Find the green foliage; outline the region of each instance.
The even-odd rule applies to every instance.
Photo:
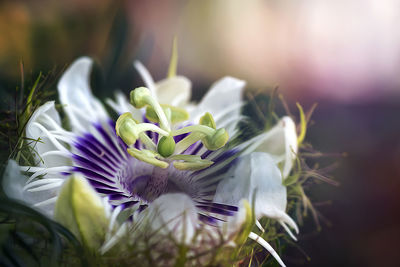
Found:
[[[0,198],[0,265],[5,266],[60,266],[66,264],[79,263],[85,266],[86,258],[70,257],[66,257],[65,252],[67,252],[71,255],[75,255],[82,250],[80,244],[73,235],[66,229],[57,223],[50,220],[45,216],[38,212],[24,205],[6,198]]]

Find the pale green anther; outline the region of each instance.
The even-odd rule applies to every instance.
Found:
[[[190,134],[176,144],[175,153],[178,154],[182,153],[184,151],[193,144],[200,140],[204,138],[205,135],[201,133],[195,132]]]
[[[203,169],[208,167],[214,163],[213,161],[207,160],[203,160],[200,156],[196,155],[185,155],[179,154],[181,155],[175,155],[170,157],[169,159],[174,160],[173,165],[176,169],[183,170],[187,170],[194,171]]]
[[[173,166],[177,169],[180,170],[195,171],[203,169],[208,167],[212,165],[214,163],[211,161],[202,160],[204,161],[194,162],[181,162],[177,161],[173,162]]]
[[[162,161],[156,158],[159,156],[158,153],[157,153],[153,151],[144,149],[140,150],[133,148],[128,148],[127,151],[129,154],[137,159],[145,162],[158,167],[162,168],[166,168],[170,165],[166,162]]]
[[[214,129],[216,129],[216,125],[214,120],[212,116],[209,112],[206,112],[200,119],[199,123],[202,125],[204,125]]]
[[[175,149],[175,142],[173,137],[171,136],[163,136],[159,141],[158,143],[157,150],[160,155],[166,158],[170,156],[174,153]]]
[[[168,120],[163,110],[160,105],[151,95],[150,91],[145,87],[139,87],[131,91],[130,96],[130,101],[132,105],[136,108],[142,108],[148,105],[152,107],[157,115],[160,125],[161,128],[167,131],[170,131],[170,127],[168,121]]]
[[[173,130],[172,135],[175,136],[187,133],[201,133],[207,136],[211,136],[210,137],[214,135],[216,130],[210,127],[203,125],[192,125],[174,131]]]
[[[133,134],[133,130],[137,124],[133,118],[131,113],[127,112],[123,114],[122,114],[117,120],[115,128],[116,132],[117,135],[121,137],[124,142],[129,146],[135,143],[137,139],[137,136]]]
[[[201,160],[203,161],[193,162],[183,162],[177,161],[173,162],[173,166],[177,169],[179,170],[194,171],[201,170],[210,166],[214,163],[211,161]]]
[[[224,128],[219,128],[221,129],[217,129],[214,135],[210,137],[208,136],[202,139],[203,144],[205,145],[207,149],[212,150],[216,150],[222,147],[226,144],[229,139],[229,136],[227,132]]]
[[[144,107],[149,104],[148,98],[152,96],[151,95],[150,90],[145,87],[138,87],[130,92],[130,101],[131,103],[134,107],[139,109]]]
[[[167,109],[170,109],[171,113],[170,120],[172,124],[177,123],[185,121],[189,119],[189,113],[185,110],[184,109],[168,105],[162,104],[161,105],[161,106],[164,112],[165,113]],[[146,108],[146,118],[152,122],[157,123],[159,123],[159,120],[157,114],[153,108],[154,107],[148,106]]]
[[[217,129],[217,130],[205,125],[192,125],[194,126],[189,126],[173,131],[172,135],[174,136],[179,135],[190,132],[195,133],[199,133],[203,134],[203,136],[199,135],[199,137],[208,150],[216,150],[224,146],[227,142],[229,138],[229,136],[227,132],[224,128]],[[196,140],[192,140],[190,141],[194,141]]]
[[[180,154],[176,154],[178,155],[174,155],[169,158],[169,159],[173,160],[177,160],[192,161],[192,162],[195,161],[200,161],[202,160],[201,156],[197,155],[192,155]]]
[[[156,132],[161,135],[166,137],[169,133],[153,124],[147,123],[136,123],[129,112],[128,112],[121,115],[118,119],[116,125],[116,131],[117,135],[121,137],[125,143],[129,146],[133,144],[140,138],[142,133],[147,131],[151,131]],[[148,141],[143,135],[142,138],[144,141]]]
[[[90,249],[94,251],[97,251],[105,240],[105,235],[108,225],[108,221],[105,208],[100,197],[84,177],[78,174],[75,174],[66,181],[62,187],[55,205],[54,218],[57,221],[72,232],[78,239]]]

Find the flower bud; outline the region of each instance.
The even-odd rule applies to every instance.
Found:
[[[106,210],[100,197],[84,177],[78,174],[75,174],[66,181],[62,187],[56,203],[54,216],[55,220],[67,228],[90,249],[97,250],[101,246],[104,241],[106,230],[108,226],[108,220],[106,216]]]

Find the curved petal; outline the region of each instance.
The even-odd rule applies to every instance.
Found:
[[[265,153],[255,152],[240,158],[238,163],[228,172],[225,179],[221,181],[217,188],[216,193],[214,198],[214,202],[232,205],[237,205],[241,199],[247,199],[251,204],[254,196],[255,213],[257,218],[266,216],[288,224],[298,231],[297,227],[293,220],[285,213],[287,202],[286,188],[282,183],[281,173],[271,157]]]
[[[153,79],[149,72],[146,68],[140,61],[136,60],[133,64],[136,69],[142,78],[144,82],[146,87],[149,89],[153,96],[157,99],[156,92],[156,87]]]
[[[296,127],[294,122],[289,116],[285,116],[272,128],[266,132],[254,138],[243,144],[243,147],[247,146],[245,153],[250,153],[254,151],[259,152],[263,152],[267,153],[271,155],[275,163],[280,165],[282,169],[283,178],[285,179],[290,173],[293,166],[293,163],[296,158],[298,149]]]
[[[108,117],[102,104],[92,95],[90,87],[90,75],[93,63],[91,59],[87,57],[78,58],[65,72],[58,83],[58,90],[61,104],[62,104],[65,112],[69,119],[73,130],[81,132],[87,130],[91,123],[99,121]]]
[[[156,83],[156,92],[158,100],[161,104],[168,104],[173,106],[184,107],[188,104],[191,96],[191,84],[190,80],[183,76],[173,76],[175,77],[168,78],[160,81]]]
[[[284,179],[288,176],[293,166],[293,161],[295,160],[298,149],[296,127],[294,121],[289,117],[285,115],[278,123],[274,128],[276,128],[269,130],[275,133],[262,141],[255,151],[266,152],[272,155],[276,163],[282,163],[282,172]],[[264,134],[267,135],[268,133]]]
[[[176,239],[176,241],[182,241],[186,244],[190,244],[195,234],[197,223],[197,210],[191,198],[185,194],[179,193],[175,193],[171,194],[166,194],[161,196],[151,203],[146,211],[147,211],[146,217],[151,225],[151,229],[157,233],[166,234],[164,235],[172,234]]]
[[[32,206],[48,216],[52,217],[54,211],[54,207],[58,193],[59,187],[55,188],[51,188],[47,190],[43,190],[39,195],[37,192],[31,192],[24,190],[24,186],[26,185],[27,177],[22,174],[19,165],[13,160],[9,160],[6,167],[3,177],[2,185],[5,193],[8,197],[14,199],[22,201],[30,206]]]
[[[205,112],[209,112],[215,117],[221,116],[221,114],[228,112],[229,117],[234,117],[239,116],[240,112],[240,106],[242,103],[242,97],[243,91],[246,85],[245,81],[234,78],[229,76],[223,78],[219,80],[214,83],[195,109],[192,112],[191,116],[193,120],[197,121]]]
[[[54,101],[50,101],[36,109],[29,120],[26,126],[26,137],[29,139],[28,144],[35,150],[35,154],[40,166],[52,167],[57,166],[63,166],[68,165],[70,159],[60,156],[54,155],[50,157],[40,157],[47,152],[54,151],[61,151],[66,152],[67,150],[65,146],[53,133],[57,132],[60,135],[65,135],[65,131],[61,128],[59,115],[55,108]]]

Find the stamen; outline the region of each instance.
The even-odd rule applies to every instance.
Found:
[[[193,171],[200,170],[206,168],[210,166],[214,163],[213,161],[205,160],[203,160],[200,156],[194,155],[175,155],[169,158],[172,160],[177,160],[173,162],[173,166],[177,169],[182,170],[188,170]]]
[[[115,127],[117,135],[121,137],[125,143],[129,146],[134,144],[139,137],[148,147],[155,147],[154,143],[151,143],[149,138],[144,137],[141,133],[148,131],[156,132],[161,135],[165,136],[169,136],[169,133],[153,124],[149,123],[136,123],[131,114],[128,112],[121,115],[118,119]]]
[[[229,138],[227,131],[223,128],[218,129],[216,130],[210,127],[203,125],[191,125],[193,126],[189,126],[173,131],[172,134],[174,136],[179,135],[191,132],[194,133],[200,133],[204,135],[205,135],[202,139],[199,134],[198,136],[197,136],[207,148],[207,149],[212,150],[216,150],[224,146],[228,140]],[[190,141],[194,141],[194,136],[193,138],[192,136],[193,140]]]
[[[176,107],[170,105],[160,104],[160,105],[163,109],[165,114],[167,115],[167,110],[169,109],[171,113],[168,119],[171,124],[173,124],[185,121],[189,119],[189,115],[187,111],[184,109]],[[152,122],[157,123],[159,123],[158,115],[155,111],[151,106],[147,106],[146,109],[146,118]]]
[[[194,132],[201,133],[207,136],[213,136],[215,132],[215,129],[212,128],[204,125],[192,125],[173,131],[172,130],[172,135],[175,136],[183,134],[188,133]]]
[[[140,87],[130,92],[130,100],[132,105],[137,108],[142,108],[148,105],[149,105],[153,108],[157,115],[160,122],[160,124],[161,128],[168,132],[172,130],[171,129],[166,116],[162,108],[158,102],[152,97],[149,90],[145,87]]]
[[[170,165],[168,163],[157,159],[156,157],[159,156],[156,152],[149,150],[145,150],[147,149],[140,150],[133,148],[128,148],[127,151],[130,155],[138,159],[139,160],[143,161],[155,166],[162,168],[166,168]]]
[[[206,112],[205,115],[203,115],[200,119],[199,123],[202,125],[204,125],[214,129],[216,129],[216,125],[214,120],[212,116],[209,112]]]
[[[182,153],[184,151],[193,144],[205,137],[205,135],[201,133],[191,133],[191,134],[187,136],[179,142],[176,144],[175,153],[178,154]]]

